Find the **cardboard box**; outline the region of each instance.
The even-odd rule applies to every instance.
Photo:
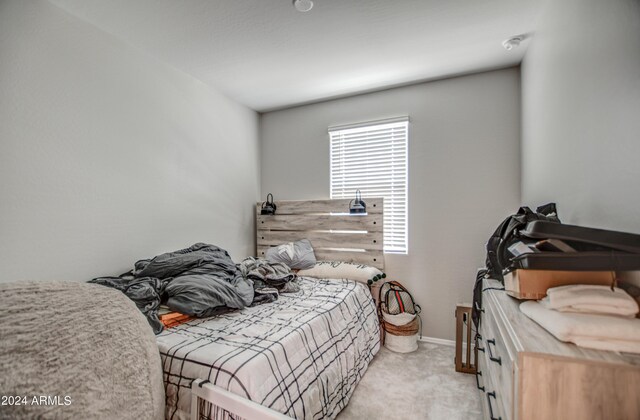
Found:
[[[504,275],[504,280],[505,290],[507,294],[518,299],[525,300],[537,300],[545,297],[547,290],[552,287],[575,284],[583,284],[604,285],[608,286],[615,285],[615,272],[611,271],[566,271],[544,270],[531,270],[519,269]]]
[[[640,307],[640,271],[617,271],[616,275],[618,287],[626,291],[631,297],[635,299]],[[636,318],[640,318],[640,311],[636,317]]]

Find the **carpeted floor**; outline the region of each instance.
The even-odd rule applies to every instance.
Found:
[[[379,420],[401,418],[442,420],[466,419],[478,419],[482,417],[480,397],[476,387],[474,375],[454,372],[454,348],[446,346],[420,342],[417,352],[406,354],[394,353],[383,347],[370,365],[365,375],[357,387],[348,405],[338,416],[336,420],[349,420],[362,419]]]

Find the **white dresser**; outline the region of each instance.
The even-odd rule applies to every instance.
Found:
[[[505,294],[502,284],[494,280],[485,280],[483,285],[482,310],[478,339],[476,343],[478,350],[478,366],[477,381],[483,404],[484,418],[508,420],[577,419],[640,420],[640,355],[625,354],[584,349],[558,340],[537,324],[521,313],[518,306],[521,302]]]

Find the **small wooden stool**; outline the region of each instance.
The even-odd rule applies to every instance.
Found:
[[[456,320],[456,342],[455,365],[455,370],[459,372],[475,374],[477,370],[477,350],[474,343],[475,332],[471,331],[473,323],[471,317],[472,305],[464,303],[456,306],[455,316]],[[464,354],[463,353],[463,342],[466,346]],[[473,360],[470,359],[472,355],[471,350],[473,347]],[[463,356],[467,356],[463,360]]]

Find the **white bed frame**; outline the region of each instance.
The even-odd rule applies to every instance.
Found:
[[[191,404],[191,420],[198,420],[213,419],[220,420],[291,420],[291,418],[271,409],[263,406],[201,379],[197,379],[193,381],[191,388],[192,397]]]
[[[317,260],[342,261],[371,265],[384,271],[383,236],[383,198],[366,198],[367,214],[349,215],[350,199],[290,201],[276,201],[277,210],[275,215],[261,215],[262,202],[256,203],[256,255],[262,258],[269,247],[306,238],[311,241]],[[290,420],[291,418],[219,387],[206,380],[197,379],[192,382],[191,420]]]

